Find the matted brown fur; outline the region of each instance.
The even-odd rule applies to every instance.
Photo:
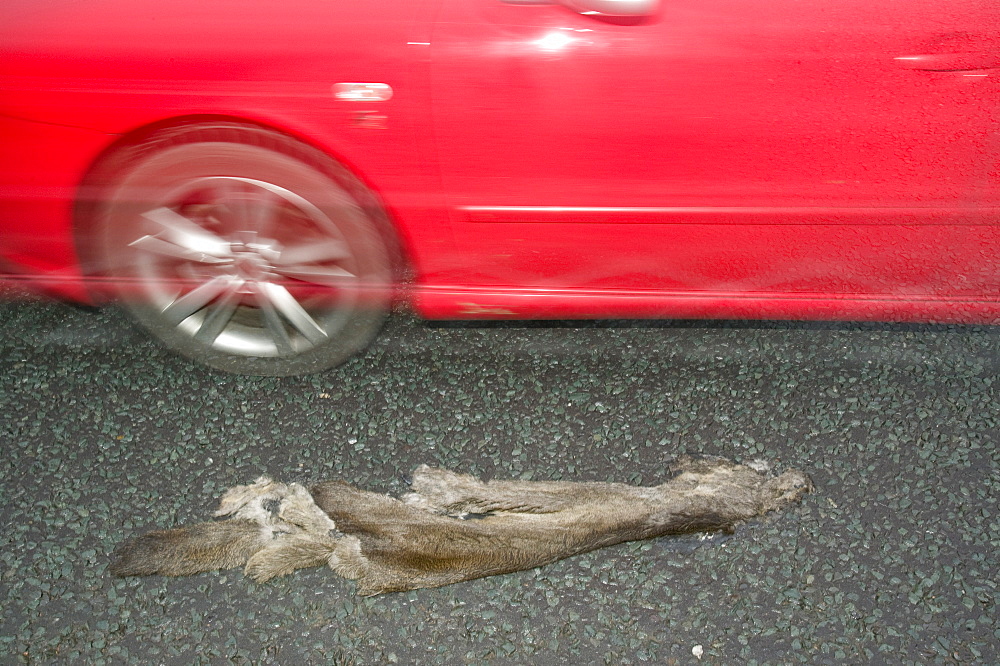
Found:
[[[655,488],[596,482],[483,481],[468,475],[421,465],[413,474],[412,492],[398,498],[358,489],[341,481],[322,482],[307,490],[299,484],[280,484],[263,477],[251,485],[234,487],[225,493],[215,516],[228,519],[169,530],[156,531],[127,540],[114,550],[110,570],[115,575],[188,575],[208,570],[241,566],[253,578],[261,582],[300,568],[327,565],[342,576],[357,581],[359,594],[368,595],[430,587],[536,567],[568,556],[627,541],[698,531],[731,530],[736,524],[796,502],[813,487],[807,475],[792,469],[776,477],[723,459],[682,457],[671,465],[672,478]]]

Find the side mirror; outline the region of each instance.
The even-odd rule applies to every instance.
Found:
[[[614,17],[642,17],[649,16],[655,13],[659,5],[659,0],[558,0],[561,4],[581,14]]]
[[[580,14],[599,16],[627,18],[639,18],[653,15],[659,7],[660,0],[500,0],[507,4],[532,5],[543,5],[560,4]]]

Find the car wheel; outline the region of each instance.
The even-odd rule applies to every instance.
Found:
[[[289,375],[318,371],[340,364],[372,341],[389,309],[396,259],[395,245],[378,200],[350,173],[318,151],[266,130],[226,125],[188,128],[152,138],[120,160],[118,176],[103,198],[94,237],[105,277],[131,314],[167,346],[193,359],[223,371],[263,375]]]

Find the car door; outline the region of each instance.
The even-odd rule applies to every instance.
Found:
[[[522,4],[500,0],[442,0],[430,46],[435,139],[456,239],[466,258],[453,272],[459,282],[545,289],[828,295],[889,298],[976,296],[997,291],[996,187],[990,184],[995,134],[1000,21],[992,0],[768,0],[664,0],[646,16],[623,18],[588,14],[557,3]]]

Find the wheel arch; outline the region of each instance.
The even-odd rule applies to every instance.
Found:
[[[202,114],[171,117],[137,127],[122,134],[97,155],[81,180],[74,198],[72,217],[72,227],[81,273],[88,278],[87,287],[95,302],[106,300],[109,292],[101,287],[102,268],[99,250],[91,232],[100,213],[102,202],[109,189],[132,161],[180,142],[193,141],[199,136],[226,139],[272,149],[299,160],[321,171],[339,182],[348,177],[362,187],[354,189],[393,253],[394,277],[397,284],[403,285],[412,281],[413,273],[412,253],[405,235],[375,186],[368,180],[346,159],[308,137],[262,122],[228,115]]]

